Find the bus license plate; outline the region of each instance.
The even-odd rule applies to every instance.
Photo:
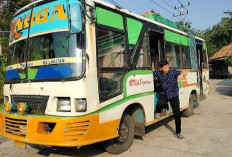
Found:
[[[18,147],[23,148],[25,149],[27,144],[25,142],[15,141],[14,140],[14,145]]]

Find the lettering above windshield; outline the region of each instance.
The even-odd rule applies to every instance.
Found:
[[[64,0],[61,0],[49,3],[33,8],[33,12],[31,14],[31,10],[29,10],[21,14],[14,18],[11,24],[11,28],[10,41],[11,43],[17,40],[26,38],[28,34],[28,30],[30,21],[31,21],[30,35],[37,35],[42,33],[56,30],[60,29],[62,30],[66,29],[67,31],[68,27],[67,6],[66,1]],[[30,20],[32,15],[32,20]]]

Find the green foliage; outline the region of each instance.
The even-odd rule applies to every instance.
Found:
[[[190,22],[186,22],[184,23],[183,21],[179,21],[175,23],[180,27],[185,29],[184,30],[190,31],[194,32],[194,35],[199,37],[203,37],[204,32],[200,30],[198,30],[192,27],[192,23]]]
[[[232,67],[232,56],[228,57],[227,57],[225,61],[228,65],[230,67]]]
[[[211,56],[220,49],[225,46],[231,43],[232,41],[232,12],[230,11],[225,11],[227,12],[223,12],[227,15],[227,17],[223,17],[220,22],[212,27],[211,29],[209,28],[204,31],[204,33],[203,37],[206,41],[208,51],[208,55]]]
[[[178,24],[176,25],[190,29],[192,29],[192,23],[190,22],[186,22],[184,23],[183,21],[179,21],[175,23]]]
[[[3,88],[5,76],[6,62],[5,56],[4,58],[1,54],[0,59],[0,103],[4,102],[3,101]]]
[[[11,20],[13,19],[13,15],[17,12],[16,11],[24,6],[25,6],[31,2],[31,0],[10,0],[9,3],[2,8],[0,10],[0,31],[10,31]],[[0,55],[0,103],[3,102],[3,90],[2,90],[4,82],[5,77],[6,61],[7,55],[9,52],[9,33],[0,33],[0,43],[2,51],[2,55]],[[2,1],[3,0],[0,0],[0,4]]]
[[[0,31],[10,31],[10,27],[13,16],[16,12],[18,10],[24,6],[30,3],[32,1],[30,0],[10,0],[7,6],[6,4],[0,11],[0,18],[1,16],[0,25]],[[9,42],[9,33],[0,33],[0,43],[2,46],[2,52],[4,53],[8,53],[9,51],[9,46],[8,48]],[[0,1],[1,3],[1,0]]]

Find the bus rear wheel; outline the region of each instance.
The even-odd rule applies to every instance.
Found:
[[[112,154],[120,154],[124,152],[130,148],[133,142],[134,134],[134,123],[132,117],[128,114],[127,114],[123,116],[121,122],[120,121],[119,133],[119,137],[103,142],[102,144],[106,151]]]
[[[189,107],[185,110],[182,112],[182,116],[185,117],[189,117],[193,114],[193,110],[195,101],[195,94],[191,94],[189,100]]]

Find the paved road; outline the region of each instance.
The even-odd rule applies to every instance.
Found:
[[[179,140],[173,136],[174,128],[174,123],[173,118],[169,118],[159,123],[146,128],[146,136],[143,138],[136,138],[131,148],[126,152],[117,156],[130,157],[150,156],[165,157],[232,157],[232,102],[232,80],[210,80],[210,94],[208,98],[200,102],[200,104],[194,111],[194,115],[189,118],[182,118],[182,132],[185,137],[185,140]],[[96,144],[89,146],[83,147],[78,150],[74,148],[55,148],[40,146],[29,145],[26,149],[21,149],[13,146],[13,141],[0,137],[0,153],[1,157],[5,157],[18,156],[23,157],[36,156],[40,157],[45,156],[53,157],[66,156],[94,156],[101,157],[112,156],[103,150],[100,144]]]

